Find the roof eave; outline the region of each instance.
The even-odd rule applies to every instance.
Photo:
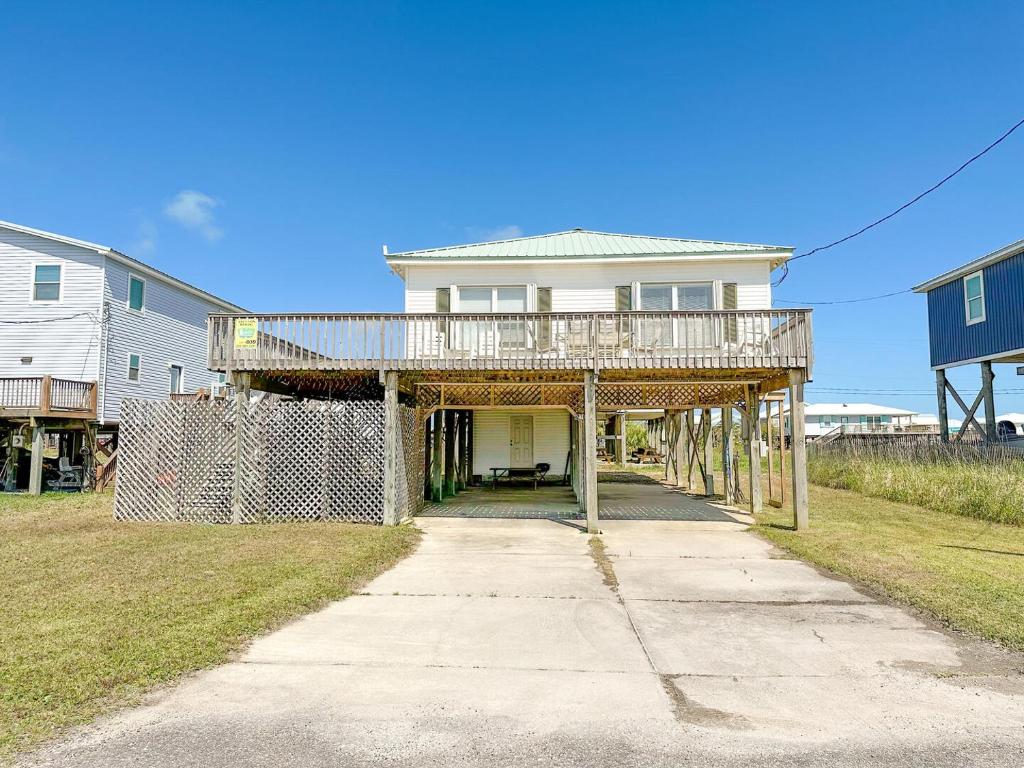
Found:
[[[391,254],[384,258],[392,268],[415,265],[478,264],[493,264],[497,263],[522,264],[557,263],[561,262],[586,263],[673,261],[746,260],[769,260],[774,269],[792,257],[793,249],[778,249],[774,250],[739,252],[710,252],[571,256],[506,257],[502,256],[488,257],[470,256],[466,257],[452,256],[435,257],[411,255],[411,252]]]
[[[913,287],[913,293],[925,293],[973,272],[1016,255],[1024,251],[1024,238],[974,260]]]

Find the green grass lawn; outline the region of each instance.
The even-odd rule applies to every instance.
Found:
[[[86,722],[105,710],[137,700],[141,692],[191,671],[224,661],[249,638],[334,599],[345,597],[412,550],[419,536],[412,527],[387,528],[339,523],[311,523],[253,526],[118,523],[111,520],[111,494],[49,494],[38,498],[0,494],[0,762],[67,726]]]
[[[754,530],[797,556],[880,591],[899,602],[922,608],[952,626],[994,640],[1016,650],[1024,650],[1024,528],[903,504],[812,484],[809,488],[810,529],[799,534],[789,529],[793,515],[788,505],[782,509],[766,507]]]

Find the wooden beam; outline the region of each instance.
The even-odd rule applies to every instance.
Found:
[[[994,376],[991,360],[981,361],[982,383],[982,391],[985,407],[985,418],[986,416],[985,429],[986,439],[990,442],[995,442],[997,439],[997,428],[993,386]]]
[[[723,492],[724,500],[727,505],[731,505],[735,502],[734,491],[734,479],[732,475],[732,463],[731,459],[732,449],[732,406],[721,407],[722,444],[721,449]]]
[[[704,461],[705,471],[705,495],[712,496],[715,494],[715,488],[713,468],[714,455],[711,422],[711,415],[712,411],[709,407],[702,410],[701,427],[703,438]]]
[[[444,465],[443,492],[445,496],[454,496],[457,490],[456,485],[456,468],[455,464],[457,443],[456,426],[456,414],[454,410],[447,409],[443,411],[444,417]]]
[[[29,494],[39,496],[42,492],[43,470],[43,458],[45,439],[45,427],[41,421],[32,425],[32,448],[29,483]]]
[[[803,400],[804,390],[804,374],[802,370],[791,370],[790,375],[790,416],[792,451],[792,475],[794,519],[794,527],[799,531],[806,530],[809,525],[809,517],[807,463],[804,404]]]
[[[398,371],[385,371],[384,376],[384,447],[383,518],[383,524],[387,526],[399,525],[400,519],[400,511],[398,507],[398,477],[400,469],[399,442],[400,425],[399,420],[398,385]]]
[[[944,380],[946,388],[965,414],[965,418],[959,430],[953,440],[955,442],[959,442],[966,431],[973,424],[980,436],[984,438],[986,434],[984,429],[976,419],[975,414],[984,397],[984,390],[980,391],[969,409],[951,383],[948,378]]]
[[[948,411],[946,391],[946,374],[944,369],[939,369],[935,371],[936,379],[936,389],[938,408],[938,415],[940,435],[940,441],[944,443],[950,443],[949,430]]]
[[[751,514],[760,514],[762,510],[762,486],[761,450],[760,407],[756,388],[751,386],[748,390],[747,403],[747,412],[749,463],[748,469],[750,510]]]
[[[443,501],[442,486],[443,458],[442,454],[443,438],[442,411],[436,411],[433,415],[431,462],[431,501],[438,502]]]
[[[588,533],[595,534],[599,532],[596,443],[597,439],[596,384],[596,374],[592,371],[587,371],[584,376],[584,459],[583,463],[584,471],[584,491]]]

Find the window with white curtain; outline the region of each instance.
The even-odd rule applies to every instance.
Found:
[[[483,314],[516,314],[527,312],[527,286],[459,286],[458,291],[458,308],[460,313]],[[472,348],[483,354],[496,343],[505,348],[525,346],[527,341],[526,324],[521,320],[497,320],[495,321],[460,321],[464,326],[460,332],[462,348]]]
[[[640,309],[646,311],[697,311],[714,309],[714,289],[712,283],[643,283],[640,287]],[[641,337],[645,345],[659,348],[700,347],[706,346],[712,338],[711,321],[700,318],[684,318],[673,321],[669,319],[647,318],[642,320]]]

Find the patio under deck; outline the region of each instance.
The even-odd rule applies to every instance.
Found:
[[[599,520],[623,520],[704,521],[737,522],[745,519],[742,515],[728,511],[700,496],[667,486],[648,476],[625,472],[598,473]],[[518,486],[500,486],[496,491],[487,486],[469,488],[442,502],[428,503],[417,515],[428,517],[586,520],[586,515],[581,510],[570,486],[546,485],[536,489],[522,485]]]

